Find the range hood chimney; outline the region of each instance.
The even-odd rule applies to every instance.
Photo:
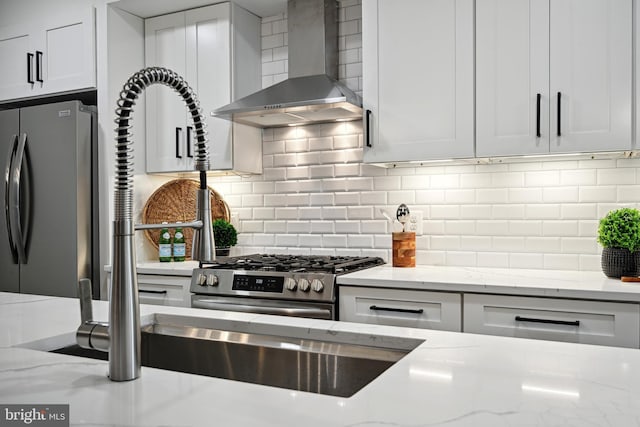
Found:
[[[262,128],[277,127],[327,122],[358,120],[362,118],[362,99],[338,80],[338,5],[336,0],[288,0],[287,8],[288,20],[288,52],[289,78],[281,82],[231,103],[212,112],[212,116],[224,118],[236,122]]]

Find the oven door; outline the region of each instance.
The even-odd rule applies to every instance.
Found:
[[[334,305],[330,303],[314,303],[280,300],[275,300],[244,297],[222,297],[207,295],[192,294],[191,299],[191,307],[196,308],[262,314],[268,314],[319,319],[335,320],[335,314]]]

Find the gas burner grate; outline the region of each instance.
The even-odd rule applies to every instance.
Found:
[[[265,254],[251,254],[253,255],[239,256],[226,258],[214,263],[201,266],[207,268],[264,271],[291,272],[321,272],[326,273],[341,274],[375,266],[385,264],[381,258],[377,257],[339,256],[315,256],[293,255]]]

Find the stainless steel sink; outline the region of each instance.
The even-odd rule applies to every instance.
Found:
[[[237,329],[250,329],[235,326],[235,331],[209,327],[201,318],[189,318],[177,316],[156,315],[155,322],[142,328],[142,366],[240,381],[257,384],[343,397],[351,396],[373,380],[423,341],[414,339],[392,339],[361,334],[345,333],[336,334],[334,340],[326,339],[333,336],[324,332],[322,339],[308,333],[307,329],[280,326],[278,330],[289,329],[293,334],[287,336],[248,332]],[[107,354],[83,349],[74,345],[54,350],[54,352],[96,358],[105,358]],[[352,344],[346,341],[363,342],[368,344]]]

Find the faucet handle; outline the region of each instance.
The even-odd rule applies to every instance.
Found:
[[[88,349],[96,349],[102,351],[109,351],[109,342],[108,325],[101,322],[97,322],[93,320],[92,300],[92,289],[90,279],[85,278],[79,280],[78,290],[78,294],[80,305],[81,319],[81,323],[76,332],[76,342],[80,347]]]
[[[79,279],[78,296],[80,304],[81,320],[82,324],[93,321],[92,300],[92,291],[91,280],[87,278]]]

